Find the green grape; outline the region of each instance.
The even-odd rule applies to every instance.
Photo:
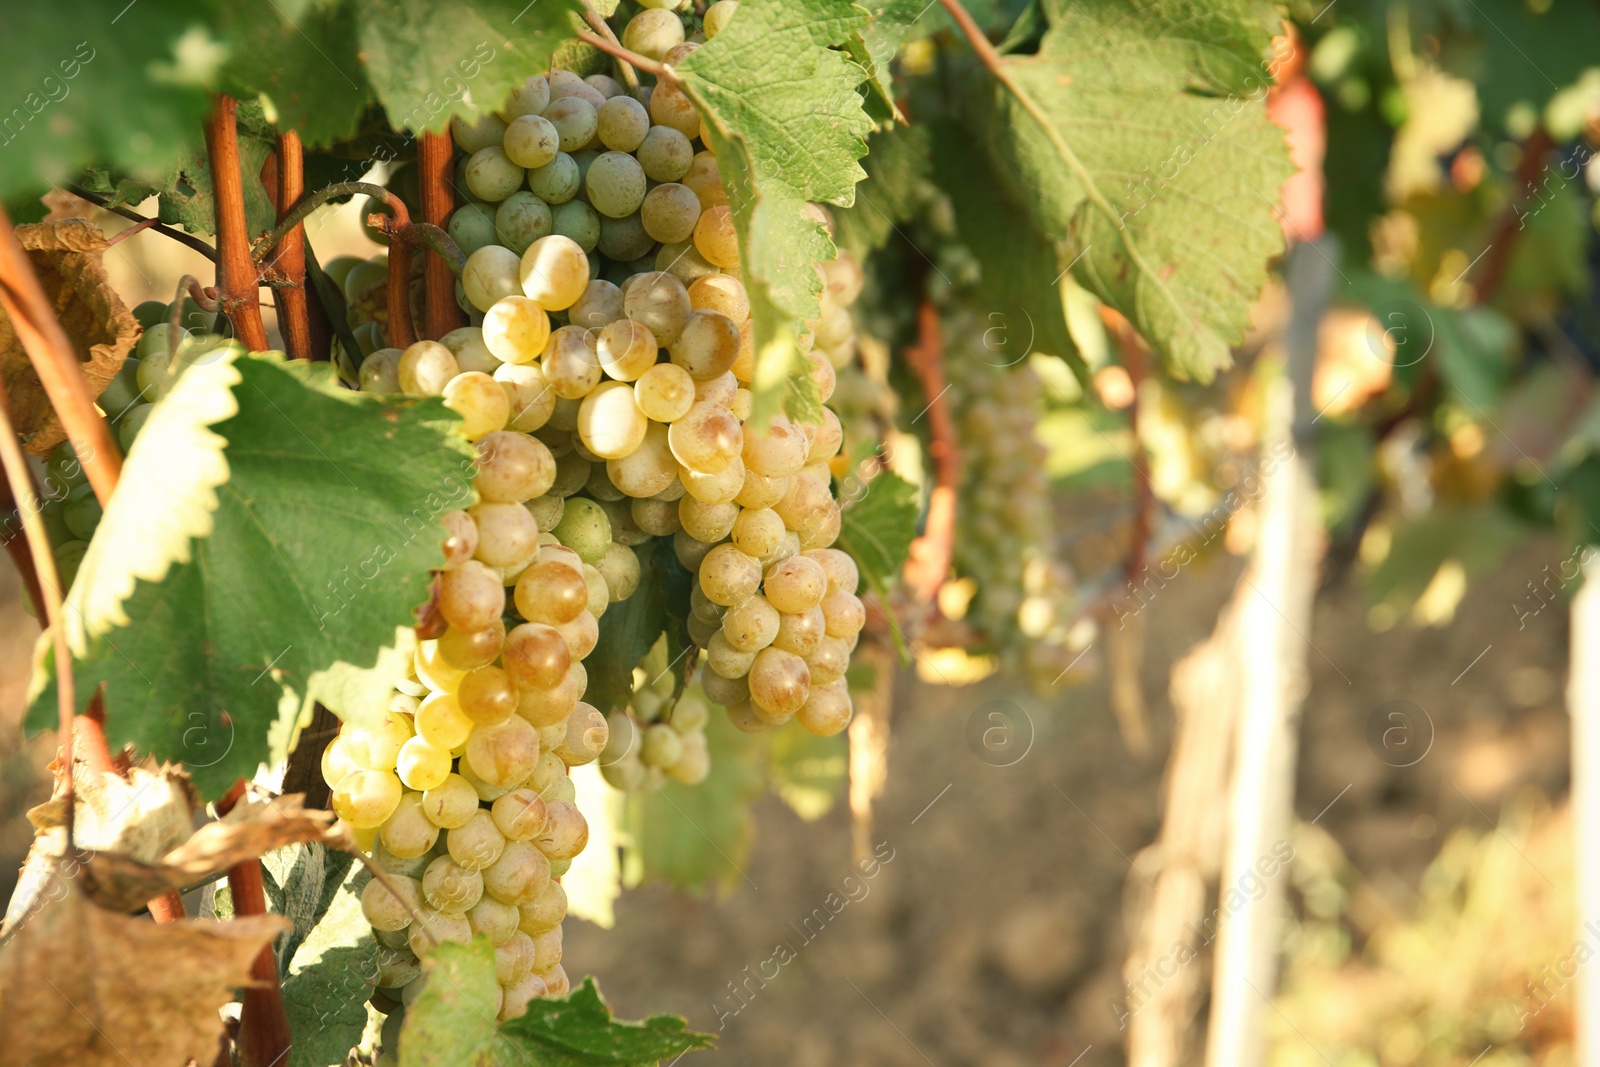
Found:
[[[532,789],[518,787],[494,801],[490,812],[496,826],[508,841],[519,842],[528,841],[542,832],[547,822],[544,799]]]
[[[564,203],[572,199],[580,189],[581,177],[578,166],[571,155],[561,151],[548,164],[527,171],[527,184],[529,189],[548,204],[554,205]]]
[[[493,786],[511,788],[519,784],[531,774],[540,754],[536,729],[522,718],[512,715],[503,721],[475,727],[467,742],[462,762],[482,781]]]
[[[708,41],[713,39],[724,30],[738,8],[738,0],[717,0],[707,8],[703,17],[703,31]]]
[[[399,780],[390,770],[357,770],[346,775],[333,791],[332,803],[335,813],[353,828],[359,830],[378,828],[390,816],[398,805],[404,790]]]
[[[62,518],[68,530],[75,538],[85,541],[91,540],[103,514],[101,506],[91,486],[84,482],[72,489],[68,494],[62,508]]]
[[[533,844],[551,860],[569,860],[579,854],[587,842],[589,833],[587,823],[580,811],[571,801],[559,799],[547,802],[548,823],[545,830],[533,840]]]
[[[482,201],[495,202],[504,200],[520,187],[524,180],[524,169],[510,160],[503,149],[497,144],[474,152],[467,162],[465,178],[468,189]]]
[[[485,892],[496,900],[512,907],[537,900],[549,883],[551,875],[550,861],[534,844],[527,841],[508,841],[498,859],[482,871]]]
[[[559,235],[551,235],[534,242],[523,254],[519,268],[519,278],[523,293],[547,311],[565,310],[578,300],[588,286],[589,278],[588,258],[581,247],[569,238]]]
[[[569,499],[562,520],[552,532],[562,544],[576,552],[585,563],[594,563],[603,557],[611,542],[610,523],[603,509],[594,501],[581,498]]]
[[[519,503],[539,496],[547,491],[554,482],[556,466],[548,448],[536,439],[525,434],[506,431],[496,431],[486,435],[477,442],[477,472],[474,483],[483,502]]]
[[[510,160],[517,165],[529,170],[545,166],[553,160],[561,147],[561,134],[550,120],[535,114],[525,114],[513,120],[507,128],[502,147]]]
[[[464,254],[469,256],[480,248],[496,243],[495,211],[485,204],[469,203],[462,205],[452,212],[447,227],[449,234]]]
[[[655,242],[644,229],[642,218],[636,213],[620,218],[600,215],[600,235],[597,246],[600,252],[612,260],[630,263],[648,255],[655,246]]]
[[[668,50],[685,41],[684,25],[675,13],[667,10],[647,8],[633,16],[623,30],[622,43],[626,48],[655,60],[661,60]]]
[[[659,83],[653,88],[650,101],[651,119],[661,127],[673,129],[688,140],[698,136],[700,128],[699,116],[691,101],[674,82]]]
[[[490,811],[480,809],[463,826],[452,829],[446,832],[446,846],[450,859],[455,865],[477,873],[490,865],[502,855],[506,842],[504,837],[494,824]]]
[[[739,651],[756,653],[773,643],[780,629],[781,616],[766,597],[757,594],[747,597],[729,608],[722,620],[721,632],[728,644]]]
[[[422,897],[429,907],[445,913],[460,915],[472,908],[483,896],[483,880],[480,867],[463,865],[450,856],[438,856],[427,865],[421,880]],[[465,827],[446,831],[447,842],[464,831]],[[474,825],[469,820],[468,827]]]
[[[637,276],[624,289],[624,308],[629,318],[647,327],[659,345],[669,347],[678,340],[692,313],[687,290],[681,282],[670,274],[659,272],[648,272]]]
[[[706,261],[694,247],[692,240],[668,244],[663,244],[657,252],[652,265],[655,270],[670,274],[686,286],[691,286],[703,277],[717,274],[718,268]]]
[[[465,629],[482,629],[503,613],[505,604],[505,590],[499,576],[478,560],[470,560],[458,568],[442,572],[438,602],[440,613],[448,624]]]
[[[436,825],[442,828],[450,829],[462,826],[479,810],[479,799],[472,785],[458,774],[451,773],[440,786],[424,791],[422,809],[425,816]]]
[[[655,240],[665,243],[676,243],[690,240],[702,211],[699,200],[693,191],[686,186],[675,182],[668,182],[651,189],[640,206],[641,221],[647,233]]]
[[[639,558],[631,548],[619,543],[613,543],[599,562],[594,565],[605,580],[610,602],[617,602],[627,599],[637,590],[641,576],[641,568]]]
[[[567,96],[552,101],[543,114],[558,133],[560,151],[571,153],[584,148],[595,136],[597,128],[597,109],[591,101],[580,96]]]
[[[536,364],[517,365],[508,363],[496,369],[493,375],[507,395],[510,407],[509,429],[525,433],[534,433],[546,425],[554,412],[557,398],[551,389],[542,368]]]
[[[488,665],[466,672],[455,695],[460,711],[475,724],[474,734],[479,726],[500,723],[511,717],[517,706],[516,688],[508,672],[499,667]],[[493,784],[503,784],[486,777]],[[471,735],[467,740],[470,747]]]
[[[520,915],[515,906],[505,904],[489,894],[487,873],[485,876],[485,895],[467,911],[466,915],[474,935],[481,935],[488,938],[497,948],[507,944],[517,937],[527,938],[519,931]],[[527,942],[531,947],[531,938]]]
[[[600,382],[602,377],[597,340],[590,332],[575,326],[563,326],[553,333],[544,353],[541,366],[551,389],[557,398],[578,402],[591,393]]]
[[[756,653],[747,677],[750,688],[752,705],[756,715],[774,722],[787,719],[797,713],[809,697],[811,682],[810,669],[803,658],[773,647],[767,647]]]
[[[494,214],[494,232],[496,242],[519,254],[525,251],[530,244],[552,232],[553,217],[551,208],[535,194],[526,190],[520,190],[512,193],[500,203]]]
[[[445,391],[445,387],[460,371],[453,353],[447,348],[435,341],[419,341],[405,349],[397,363],[396,376],[401,391],[409,396],[439,396]]]
[[[415,879],[391,876],[387,885],[375,877],[363,887],[360,898],[363,915],[367,922],[377,930],[390,931],[403,930],[413,924],[412,913],[420,907],[422,900],[422,887]]]
[[[796,714],[800,725],[809,732],[818,736],[832,736],[844,730],[853,715],[853,708],[848,688],[845,682],[841,679],[827,685],[812,688],[806,701]]]
[[[636,401],[641,410],[650,418],[660,423],[670,423],[685,416],[695,402],[694,381],[686,370],[672,363],[659,363],[652,365],[639,376],[634,388]]]
[[[558,882],[552,881],[534,902],[519,906],[519,929],[531,937],[535,937],[559,926],[567,914],[567,897],[565,891]]]
[[[708,261],[724,269],[737,269],[740,263],[737,233],[734,228],[731,210],[727,205],[717,205],[706,210],[701,214],[694,231],[695,246]]]
[[[640,209],[646,194],[646,176],[638,161],[627,152],[609,151],[599,155],[588,168],[585,185],[589,201],[598,213],[614,218],[627,217]]]
[[[711,310],[690,310],[677,338],[669,346],[672,362],[683,368],[698,381],[709,381],[728,375],[738,354],[740,339],[739,327],[727,315]],[[738,385],[730,376],[727,382],[729,400]],[[750,440],[759,439],[751,434]],[[803,461],[804,450],[800,454]]]
[[[720,169],[715,157],[710,151],[701,151],[694,155],[687,170],[678,180],[693,190],[699,199],[703,210],[727,202],[727,194],[721,180]]]
[[[736,324],[740,324],[750,317],[750,302],[743,283],[731,275],[717,274],[708,274],[691,283],[688,289],[691,305],[694,309],[716,311],[726,316]]]
[[[647,134],[650,126],[649,112],[639,101],[627,96],[618,96],[606,101],[599,110],[597,117],[597,133],[602,144],[611,151],[632,152],[638,148]]]
[[[575,199],[555,208],[552,213],[552,232],[570,238],[586,253],[591,252],[596,248],[600,234],[600,220],[594,209],[587,203]]]
[[[544,75],[535,74],[526,79],[522,84],[513,89],[508,97],[505,107],[499,114],[503,121],[510,123],[522,115],[540,115],[550,103],[550,88],[547,79]]]
[[[460,421],[453,429],[470,441],[475,441],[487,434],[504,428],[510,416],[510,401],[502,387],[491,375],[475,371],[458,373],[445,384],[442,394],[445,407],[460,416]]]
[[[489,147],[501,145],[507,128],[507,122],[498,116],[490,114],[470,123],[459,116],[451,119],[451,132],[456,145],[464,152],[470,155]]]
[[[487,245],[469,255],[461,277],[462,286],[471,305],[480,311],[487,311],[503,297],[522,294],[519,278],[521,259],[515,251],[499,245]]]
[[[422,795],[416,791],[404,794],[397,808],[380,829],[380,838],[391,854],[399,859],[413,859],[423,856],[433,848],[440,829],[430,821],[422,811]],[[448,773],[448,753],[446,753],[446,773]]]
[[[130,355],[102,391],[96,402],[113,422],[145,399],[138,384],[137,373],[141,362],[137,357]]]
[[[649,420],[635,401],[633,385],[625,382],[609,381],[598,385],[583,398],[579,411],[578,432],[585,447],[602,459],[620,459],[634,452],[644,440]]]
[[[689,137],[667,124],[652,126],[634,154],[641,168],[647,177],[656,182],[678,182],[687,176],[695,154]]]
[[[713,402],[697,401],[684,416],[672,423],[669,433],[669,441],[674,454],[685,467],[703,473],[718,474],[739,458],[743,442],[742,426],[737,418],[724,407]]]

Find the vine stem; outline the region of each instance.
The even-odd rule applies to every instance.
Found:
[[[68,853],[72,855],[75,796],[73,767],[75,759],[74,742],[75,695],[72,657],[68,645],[63,620],[62,592],[57,568],[40,513],[36,508],[24,507],[19,510],[34,568],[38,576],[55,657],[59,740],[61,748],[61,795],[66,803],[65,821]],[[32,480],[11,419],[9,397],[0,383],[0,459],[12,497],[18,498],[32,489]]]
[[[251,257],[244,203],[236,117],[237,103],[227,95],[217,95],[205,125],[205,136],[213,183],[217,239],[217,284],[223,309],[233,326],[235,334],[250,351],[265,351],[269,344],[260,308],[258,270]]]
[[[610,26],[589,3],[585,3],[582,18],[599,35],[621,50],[621,44]],[[621,80],[630,94],[640,86],[633,62],[620,56],[613,54]]]
[[[237,1043],[243,1067],[277,1067],[286,1062],[292,1038],[279,980],[275,952],[269,943],[252,962],[251,975],[257,984],[244,988]],[[227,877],[235,916],[265,915],[268,911],[259,857],[253,858],[230,868]],[[247,781],[241,777],[215,806],[219,816],[228,814],[247,791]]]
[[[453,175],[453,143],[449,133],[424,133],[419,148],[419,161],[422,222],[434,227],[445,227],[454,205],[454,197],[451,182]],[[425,330],[430,338],[437,339],[464,323],[464,317],[455,299],[455,277],[460,273],[439,250],[430,247],[430,253],[425,258]]]
[[[121,453],[106,422],[95,405],[72,344],[62,328],[5,211],[0,206],[0,302],[26,352],[53,407],[78,455],[98,500],[103,508],[108,502],[121,470]]]
[[[946,383],[943,365],[943,345],[937,307],[925,297],[918,307],[918,335],[916,343],[906,350],[906,357],[928,399],[929,453],[934,467],[935,483],[930,495],[925,531],[914,543],[903,570],[907,587],[920,603],[932,602],[948,573],[953,555],[960,474],[960,460],[951,412],[946,397],[950,387]]]
[[[160,225],[159,220],[147,218],[126,229],[121,231],[107,239],[107,248],[112,247],[137,234]]]
[[[261,264],[290,231],[300,226],[313,211],[339,197],[360,194],[384,200],[399,219],[409,222],[409,215],[404,203],[399,197],[383,187],[372,183],[353,181],[332,184],[302,196],[287,210],[281,213],[279,221],[273,231],[256,243],[252,253],[256,262]]]
[[[659,79],[665,79],[676,83],[680,80],[671,66],[644,56],[630,50],[617,43],[613,34],[609,39],[591,32],[579,30],[576,35],[581,40],[627,64]]]
[[[192,249],[214,262],[216,258],[215,248],[200,239],[171,227],[155,219],[148,218],[129,208],[113,202],[107,197],[90,191],[76,184],[68,184],[63,187],[72,194],[114,214],[143,225],[148,224],[149,228]],[[110,239],[113,244],[124,237],[131,236],[134,231],[130,229]]]
[[[309,308],[306,286],[305,239],[303,222],[289,230],[274,259],[289,285],[278,293],[276,301],[279,327],[289,358],[311,358],[313,350]],[[278,140],[278,200],[280,219],[302,194],[304,187],[303,152],[299,135],[291,130],[281,134]]]
[[[391,215],[375,212],[367,217],[367,224],[390,237],[421,246],[435,253],[448,269],[451,283],[449,294],[454,307],[454,281],[464,270],[467,257],[446,231],[435,225],[424,223],[397,222]]]

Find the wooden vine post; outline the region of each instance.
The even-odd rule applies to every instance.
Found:
[[[1576,907],[1572,934],[1577,944],[1592,945],[1593,931],[1600,928],[1600,852],[1594,845],[1600,837],[1600,550],[1592,545],[1586,547],[1582,587],[1571,603],[1570,669],[1568,701],[1571,724],[1571,755]],[[1577,1062],[1582,1067],[1600,1067],[1600,984],[1589,965],[1578,969],[1572,1013],[1576,1028]]]
[[[444,228],[455,205],[451,184],[454,172],[453,155],[454,147],[449,132],[423,134],[419,148],[422,222]],[[455,273],[439,252],[430,250],[425,255],[425,328],[427,337],[435,340],[466,322],[455,297]]]
[[[1239,609],[1241,664],[1227,842],[1219,893],[1224,902],[1243,876],[1288,837],[1292,822],[1299,711],[1308,683],[1309,634],[1320,548],[1310,382],[1317,352],[1317,329],[1332,288],[1337,242],[1326,236],[1312,245],[1298,245],[1290,254],[1286,272],[1293,311],[1285,337],[1286,369],[1267,389],[1267,429],[1262,442],[1264,488],[1255,553],[1245,577],[1248,588]],[[1267,879],[1265,894],[1234,914],[1225,905],[1215,962],[1206,1064],[1210,1067],[1260,1067],[1265,1057],[1266,1022],[1276,985],[1284,878]]]

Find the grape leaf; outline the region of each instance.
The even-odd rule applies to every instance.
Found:
[[[424,961],[425,986],[408,1009],[399,1036],[399,1067],[494,1067],[511,1061],[496,1054],[501,1038],[495,1026],[500,992],[496,982],[493,945],[485,935],[477,935],[467,944],[448,942],[440,944]]]
[[[329,871],[338,871],[329,881],[335,891],[318,895],[316,902],[324,909],[290,956],[286,969],[280,961],[283,999],[293,1038],[286,1067],[326,1067],[331,1064],[342,1064],[352,1048],[360,1043],[367,1019],[366,1001],[376,981],[380,950],[360,905],[360,891],[369,877],[366,869],[344,853],[325,853]],[[296,918],[296,934],[300,934],[300,918]],[[342,856],[344,861],[336,867],[331,864]]]
[[[159,194],[159,218],[164,223],[180,225],[191,233],[210,234],[216,233],[213,181],[203,136],[195,135],[184,148],[174,169],[155,186]],[[241,101],[237,108],[237,126],[244,205],[248,230],[252,235],[270,231],[277,218],[272,198],[261,179],[262,166],[276,149],[276,132],[266,119],[259,101]]]
[[[219,28],[231,45],[230,61],[224,70],[225,88],[245,100],[259,93],[269,99],[279,128],[297,131],[306,146],[323,145],[351,136],[372,93],[358,52],[355,10],[347,3],[302,3],[296,12],[277,4],[222,4],[217,11]]]
[[[355,0],[361,49],[369,77],[393,125],[416,133],[444,130],[455,115],[471,119],[499,108],[511,90],[533,73],[542,72],[559,44],[570,35],[571,18],[583,9],[576,0],[474,0],[445,4],[427,0]]]
[[[625,600],[610,605],[599,620],[599,642],[584,665],[589,675],[584,699],[602,712],[609,713],[627,704],[632,692],[632,672],[650,651],[663,631],[666,621],[666,574],[658,565],[662,546],[672,553],[670,539],[655,539],[647,546],[649,550],[637,553],[640,564],[640,581],[635,593]]]
[[[692,788],[670,781],[628,794],[624,822],[628,842],[623,857],[623,881],[630,887],[656,878],[680,889],[729,888],[741,880],[753,835],[752,804],[766,793],[765,748],[761,738],[741,734],[721,713],[713,713],[705,728],[711,768],[706,780]]]
[[[866,72],[834,47],[866,24],[866,14],[846,0],[746,0],[725,29],[676,68],[685,93],[697,107],[720,166],[740,244],[741,260],[755,328],[756,368],[751,422],[764,426],[780,410],[811,421],[821,418],[820,399],[796,344],[796,325],[816,317],[821,281],[813,267],[836,254],[824,227],[808,213],[807,200],[849,206],[863,171],[858,162],[866,150],[865,137],[875,124],[863,108],[858,88]]]
[[[338,389],[329,366],[300,367],[266,355],[217,362],[238,376],[230,390],[210,364],[191,367],[151,417],[128,458],[124,483],[112,499],[68,599],[69,642],[75,654],[80,703],[106,680],[110,742],[185,763],[203,795],[216,797],[238,777],[254,775],[281,715],[296,716],[311,676],[340,661],[368,666],[428,594],[429,569],[442,563],[440,514],[472,500],[469,447],[444,428],[441,402],[382,398]],[[167,409],[198,373],[210,408],[198,419],[226,443],[220,454],[197,433],[184,434],[182,409]],[[32,730],[55,723],[51,656],[45,651],[28,718]],[[192,450],[174,446],[198,437],[203,447]]]
[[[1013,366],[1034,351],[1068,360],[1080,381],[1088,380],[1082,357],[1069,333],[1060,280],[1067,266],[1053,242],[1042,235],[1025,207],[1013,198],[987,160],[974,159],[968,137],[952,123],[934,123],[931,138],[935,180],[952,203],[958,235],[980,270],[973,291],[978,311],[982,312],[981,358],[996,366]]]
[[[1292,171],[1282,131],[1268,120],[1261,102],[1271,82],[1264,59],[1277,14],[1252,0],[1157,0],[1069,2],[1052,0],[1051,25],[1036,55],[1002,60],[1021,97],[996,84],[986,120],[1000,173],[1049,239],[1064,243],[1076,279],[1131,321],[1177,375],[1205,381],[1231,362],[1230,346],[1243,338],[1250,306],[1266,281],[1267,262],[1284,244],[1274,213],[1280,186]]]
[[[129,1064],[181,1064],[193,1059],[210,1064],[223,1026],[217,1011],[235,997],[232,989],[247,982],[252,959],[289,924],[281,916],[257,915],[226,922],[180,920],[162,925],[95,906],[72,882],[57,875],[48,893],[39,895],[39,907],[22,918],[0,952],[0,1044],[8,1064],[72,1064],[76,1067],[124,1067]]]
[[[36,195],[70,179],[94,161],[137,177],[154,178],[167,172],[207,111],[207,86],[221,57],[203,19],[209,8],[195,0],[146,0],[121,10],[93,0],[63,0],[59,3],[8,5],[0,53],[0,196]]]
[[[711,1035],[689,1031],[681,1016],[655,1015],[641,1023],[617,1022],[602,998],[592,977],[586,978],[566,999],[538,999],[530,1003],[527,1013],[502,1025],[502,1034],[541,1067],[642,1067],[675,1058],[692,1049],[712,1048],[715,1042]]]
[[[864,165],[868,176],[857,186],[855,203],[849,208],[835,212],[835,238],[837,245],[863,260],[869,253],[883,247],[896,227],[912,218],[928,195],[927,180],[930,165],[928,129],[923,125],[889,130],[873,135]]]
[[[280,978],[287,975],[296,951],[329,910],[355,859],[352,853],[313,841],[274,850],[261,856],[264,887],[270,912],[284,916],[294,922],[294,929],[278,940],[275,947]]]
[[[495,981],[494,946],[481,934],[467,944],[443,943],[424,962],[427,979],[422,992],[407,1011],[400,1035],[399,1067],[509,1067],[532,1064],[542,1067],[644,1067],[693,1049],[712,1047],[712,1036],[687,1030],[683,1018],[657,1015],[641,1023],[616,1022],[591,977],[564,998],[535,998],[525,1015],[496,1027],[496,1010],[499,994]]]
[[[883,589],[894,582],[909,552],[910,545],[915,536],[919,494],[916,487],[894,473],[886,471],[877,475],[843,511],[841,531],[836,546],[856,560],[862,576],[871,588]]]
[[[802,819],[813,821],[831,810],[849,773],[849,747],[845,736],[818,737],[805,730],[781,729],[771,732],[768,748],[768,774],[773,791]]]

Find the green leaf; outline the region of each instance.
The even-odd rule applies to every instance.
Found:
[[[1442,504],[1434,510],[1395,525],[1387,555],[1372,570],[1365,585],[1376,623],[1391,623],[1410,613],[1413,623],[1439,625],[1454,613],[1454,602],[1441,620],[1435,611],[1419,617],[1418,604],[1441,574],[1456,571],[1467,585],[1493,571],[1513,545],[1526,536],[1526,527],[1494,505]]]
[[[137,177],[151,180],[167,172],[207,111],[207,88],[221,57],[219,45],[205,25],[210,6],[194,0],[145,0],[124,10],[93,0],[64,0],[60,3],[8,5],[0,50],[0,194],[8,203],[19,194],[37,195],[71,179],[93,162]]]
[[[219,27],[231,45],[230,63],[224,68],[227,89],[243,99],[262,93],[270,102],[280,129],[297,131],[306,146],[324,145],[351,137],[372,93],[359,55],[355,9],[348,3],[307,2],[299,4],[225,4],[218,8]]]
[[[540,1067],[646,1067],[691,1049],[712,1047],[712,1037],[687,1030],[683,1018],[657,1015],[641,1023],[616,1022],[590,977],[564,998],[540,998],[529,1003],[527,1014],[496,1027],[496,1006],[499,992],[495,980],[493,945],[481,934],[467,944],[442,943],[424,962],[426,982],[420,995],[407,1011],[400,1035],[399,1067],[514,1067],[519,1064]]]
[[[713,1036],[688,1030],[684,1018],[657,1014],[640,1023],[617,1022],[601,997],[593,979],[588,978],[566,998],[534,1000],[526,1014],[503,1025],[502,1034],[532,1059],[523,1060],[544,1067],[645,1067],[680,1056],[686,1051],[714,1047]],[[402,1067],[412,1067],[403,1060]]]
[[[916,487],[893,472],[884,471],[878,474],[843,511],[841,531],[836,545],[855,559],[863,577],[871,588],[883,589],[894,582],[907,556],[916,532],[916,520],[919,513],[919,494]]]
[[[341,662],[367,667],[428,595],[429,570],[442,562],[440,514],[472,501],[470,447],[446,429],[440,401],[371,396],[337,388],[331,367],[288,364],[274,356],[251,356],[190,368],[145,425],[68,599],[80,703],[106,680],[110,742],[185,763],[203,795],[216,797],[241,776],[250,777],[269,752],[269,736],[283,716],[297,715],[312,676]],[[33,730],[56,721],[48,655],[27,720]],[[195,423],[226,443],[221,455]],[[225,370],[239,376],[230,390],[223,382]]]
[[[261,856],[264,883],[270,910],[294,921],[294,929],[280,938],[275,945],[280,977],[287,976],[297,951],[306,938],[327,913],[355,861],[352,853],[331,849],[317,841],[271,851]]]
[[[444,130],[455,115],[470,119],[500,109],[510,91],[532,74],[543,72],[558,45],[570,35],[572,17],[583,9],[577,0],[466,0],[445,4],[426,0],[354,0],[359,26],[359,43],[370,79],[393,125],[416,133]]]
[[[988,126],[1001,175],[1049,239],[1062,242],[1075,277],[1109,305],[1124,314],[1178,375],[1205,381],[1231,362],[1230,347],[1244,338],[1249,308],[1266,282],[1268,260],[1284,246],[1274,211],[1279,188],[1292,171],[1282,131],[1268,120],[1263,103],[1271,79],[1264,62],[1277,16],[1270,7],[1248,0],[1160,0],[1056,2],[1050,5],[1052,24],[1036,56],[1012,57],[1002,61],[1021,97],[995,85]]]
[[[496,1024],[499,989],[495,980],[494,946],[485,935],[476,935],[469,944],[449,942],[438,945],[424,961],[425,984],[421,993],[407,1009],[399,1040],[399,1067],[495,1067],[516,1062],[496,1047],[502,1042]]]
[[[974,156],[970,138],[951,123],[938,123],[933,126],[932,147],[935,183],[951,200],[959,237],[981,269],[973,295],[984,316],[982,339],[989,361],[1002,366],[1019,362],[1034,351],[1068,360],[1081,380],[1087,375],[1068,326],[1061,281],[1069,262],[1041,231],[1022,202],[1014,199],[988,161]]]
[[[897,226],[910,220],[929,196],[928,175],[930,166],[928,129],[924,126],[900,127],[873,135],[864,165],[868,176],[857,186],[855,203],[849,208],[835,211],[835,238],[837,245],[864,260],[867,255],[883,246]]]
[[[380,950],[360,906],[360,892],[368,877],[366,869],[346,854],[334,852],[326,855],[332,885],[331,901],[293,953],[286,969],[280,964],[283,997],[293,1039],[286,1067],[335,1067],[344,1063],[351,1049],[359,1044],[368,1019],[366,1001],[376,981]],[[300,916],[293,916],[299,934]]]
[[[203,136],[196,136],[184,148],[175,169],[156,185],[159,196],[159,218],[163,223],[180,225],[191,233],[214,234],[216,230],[213,181]],[[237,107],[237,126],[244,201],[248,231],[253,235],[271,231],[277,215],[272,200],[261,178],[262,166],[276,149],[276,132],[266,120],[260,104],[254,101],[243,101]]]
[[[769,748],[768,772],[774,792],[803,819],[813,822],[832,809],[848,776],[848,742],[843,734],[820,738],[804,730],[780,729],[772,733]]]
[[[589,679],[584,699],[605,714],[627,705],[632,693],[632,672],[646,657],[664,630],[666,618],[666,575],[658,566],[662,544],[671,552],[671,539],[655,539],[650,546],[650,551],[637,553],[640,561],[640,583],[633,596],[623,601],[610,605],[599,621],[599,642],[585,663]]]
[[[677,67],[686,94],[697,107],[718,160],[740,242],[741,265],[754,319],[756,358],[751,421],[763,427],[781,408],[798,419],[820,419],[820,399],[796,345],[797,325],[817,316],[821,281],[813,267],[836,254],[824,228],[807,211],[808,200],[849,206],[863,171],[857,162],[866,150],[865,136],[874,127],[857,90],[866,72],[835,48],[866,23],[865,13],[846,0],[746,0],[726,29]]]
[[[721,714],[712,714],[705,729],[711,766],[708,779],[691,788],[672,781],[628,795],[624,823],[628,841],[624,854],[624,883],[632,887],[648,880],[662,880],[677,888],[697,890],[712,885],[728,889],[745,878],[743,872],[753,836],[751,805],[766,793],[764,735],[743,735]]]
[[[396,627],[391,643],[380,649],[376,663],[371,668],[362,668],[342,661],[312,675],[307,688],[306,700],[321,702],[346,722],[377,721],[385,715],[396,683],[407,677],[416,646],[415,627],[408,625]]]

